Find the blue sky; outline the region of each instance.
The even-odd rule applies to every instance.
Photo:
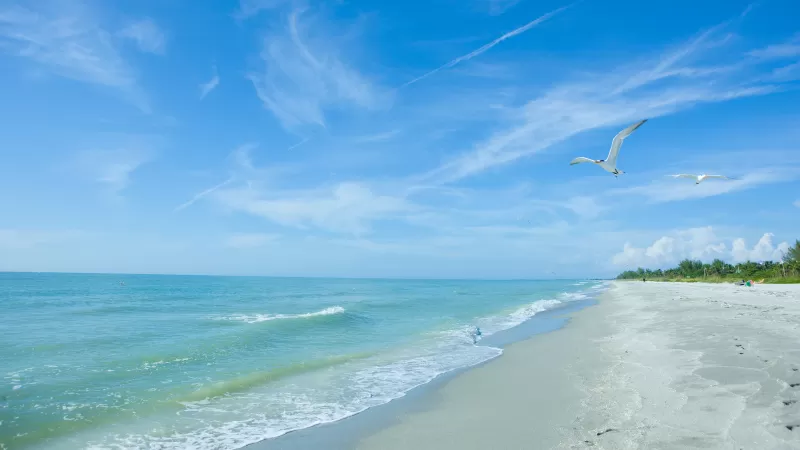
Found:
[[[0,270],[390,277],[527,278],[609,276],[629,267],[670,265],[682,258],[778,259],[785,243],[800,237],[800,24],[800,4],[793,1],[610,1],[446,0],[383,2],[260,0],[193,2],[186,0],[99,1],[51,0],[28,2],[1,0],[0,5],[0,155]],[[643,117],[651,119],[625,141],[617,165],[627,173],[617,178],[592,165],[568,166],[574,156],[604,158],[614,134]],[[669,173],[705,173],[735,176],[735,181],[710,180],[701,184],[668,178]]]

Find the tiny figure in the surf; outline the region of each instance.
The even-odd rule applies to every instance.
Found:
[[[473,344],[477,344],[478,339],[479,340],[482,335],[480,328],[476,326],[475,328],[470,334],[472,338],[473,342]]]

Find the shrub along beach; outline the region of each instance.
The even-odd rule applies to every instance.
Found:
[[[775,262],[771,261],[757,262],[748,261],[733,265],[717,259],[709,263],[688,259],[681,261],[677,267],[664,270],[660,269],[653,270],[640,268],[624,272],[617,276],[617,280],[642,280],[684,282],[730,282],[742,280],[753,280],[766,283],[800,283],[800,240],[797,240],[794,245],[785,252],[782,262]]]

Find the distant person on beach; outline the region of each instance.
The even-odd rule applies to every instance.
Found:
[[[476,344],[479,337],[483,336],[482,335],[480,328],[476,326],[474,331],[471,333],[472,341],[473,339],[473,344]]]

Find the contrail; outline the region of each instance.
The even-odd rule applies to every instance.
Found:
[[[215,191],[218,189],[223,187],[233,181],[233,176],[227,180],[217,185],[203,191],[197,194],[191,199],[175,208],[175,212],[179,211],[193,204],[202,198]]]
[[[291,146],[286,150],[289,151],[301,146],[308,142],[311,139],[309,138],[304,138],[303,140],[298,143]]]
[[[574,5],[573,4],[562,7],[543,15],[514,30],[509,32],[473,51],[465,55],[461,56],[406,83],[400,86],[401,89],[424,79],[440,71],[454,66],[460,63],[471,59],[484,53],[505,40],[523,33],[536,26],[548,20],[559,13]]]

